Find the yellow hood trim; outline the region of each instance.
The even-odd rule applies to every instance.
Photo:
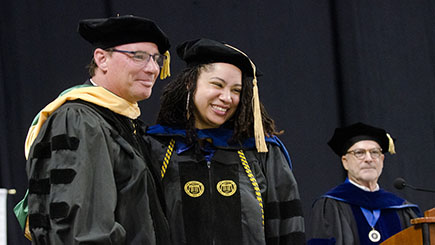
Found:
[[[42,126],[49,116],[62,105],[67,101],[77,100],[78,99],[89,102],[102,107],[109,109],[114,112],[135,120],[140,116],[140,109],[137,103],[131,103],[124,99],[116,95],[102,87],[91,86],[87,85],[76,86],[63,92],[59,97],[43,108],[35,118],[28,132],[25,143],[25,155],[27,160],[31,146],[39,133]]]

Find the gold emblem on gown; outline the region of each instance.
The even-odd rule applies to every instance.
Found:
[[[226,196],[231,196],[237,191],[237,187],[236,183],[232,180],[223,180],[217,183],[217,190],[221,195]]]
[[[188,195],[195,198],[198,197],[200,197],[204,192],[204,186],[201,182],[197,181],[189,181],[184,185],[184,189],[187,195]]]

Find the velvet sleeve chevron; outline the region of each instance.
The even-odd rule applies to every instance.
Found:
[[[265,202],[265,231],[267,244],[305,244],[305,237],[304,220],[297,182],[289,165],[288,161],[279,146],[269,144],[269,151],[262,166],[266,176],[267,182],[267,190]]]

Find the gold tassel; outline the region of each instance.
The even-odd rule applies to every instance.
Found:
[[[161,68],[160,79],[162,80],[170,76],[170,55],[169,51],[166,51],[164,54],[165,57],[166,55],[166,59],[164,61],[163,67]]]
[[[386,135],[389,141],[389,147],[388,152],[391,154],[396,154],[395,149],[394,141],[393,140],[391,136],[387,133]]]
[[[252,103],[254,120],[254,135],[257,152],[268,152],[267,146],[265,140],[263,125],[261,111],[260,107],[259,94],[257,83],[256,72],[256,66],[246,54],[240,50],[230,45],[226,44],[224,45],[228,47],[229,47],[239,52],[245,56],[247,57],[251,64],[253,71],[253,99]]]
[[[254,124],[254,132],[256,147],[258,152],[268,152],[268,150],[265,141],[264,131],[263,127],[261,111],[260,108],[259,95],[256,76],[254,75],[253,84],[253,102]],[[254,70],[254,74],[255,74],[255,68]]]

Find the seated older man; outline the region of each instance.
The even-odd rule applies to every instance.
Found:
[[[347,178],[345,182],[332,189],[315,201],[313,207],[310,221],[311,229],[308,244],[350,244],[354,245],[361,244],[378,244],[410,225],[410,219],[420,216],[420,210],[417,205],[410,204],[405,200],[379,187],[378,180],[382,172],[385,155],[387,151],[391,154],[395,153],[393,140],[385,130],[361,123],[357,123],[346,127],[336,129],[332,139],[327,143],[337,155],[341,157],[342,164],[347,173]]]

